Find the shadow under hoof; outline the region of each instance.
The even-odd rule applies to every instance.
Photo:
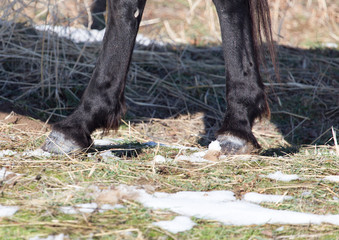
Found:
[[[66,138],[64,134],[56,131],[52,131],[46,139],[44,145],[40,148],[45,151],[56,154],[66,154],[71,153],[82,152],[84,149],[80,146],[74,141],[68,138]]]
[[[264,151],[261,152],[260,155],[265,156],[277,157],[278,156],[285,156],[291,154],[298,153],[300,149],[301,148],[294,146],[290,146],[292,147],[281,147],[268,149]]]
[[[142,152],[144,148],[150,148],[150,146],[144,144],[136,143],[127,143],[127,144],[107,145],[93,145],[89,150],[89,152],[93,152],[110,150],[112,153],[113,154],[118,157],[134,157],[138,156]]]
[[[242,139],[232,135],[226,134],[224,135],[220,135],[216,138],[219,142],[221,149],[221,154],[226,155],[237,155],[254,153],[258,151],[258,149],[253,146],[253,145]]]

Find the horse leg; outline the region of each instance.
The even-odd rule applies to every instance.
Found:
[[[50,152],[59,153],[70,152],[81,149],[88,148],[92,143],[90,135],[96,128],[117,129],[124,110],[124,96],[125,82],[137,33],[146,1],[147,0],[108,0],[108,22],[103,42],[103,47],[91,79],[85,91],[80,104],[72,114],[60,122],[54,125],[51,133],[44,144],[43,149]]]
[[[91,29],[96,29],[101,30],[105,27],[105,23],[104,12],[106,12],[106,0],[94,0],[91,6],[91,12],[92,20]]]
[[[264,115],[269,115],[269,108],[267,102],[263,84],[259,73],[256,48],[254,44],[252,16],[251,16],[253,9],[250,8],[249,0],[213,0],[216,7],[220,22],[223,45],[223,52],[225,60],[226,76],[226,90],[227,110],[221,127],[218,132],[217,139],[220,143],[223,153],[228,154],[239,154],[248,153],[256,149],[261,148],[252,132],[253,123],[255,119]]]

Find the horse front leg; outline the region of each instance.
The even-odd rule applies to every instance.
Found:
[[[253,9],[250,8],[249,0],[213,0],[216,7],[220,22],[223,45],[223,52],[225,60],[226,76],[226,90],[227,110],[221,127],[218,132],[217,140],[219,140],[223,153],[228,154],[244,154],[260,148],[260,146],[252,132],[253,123],[255,119],[264,115],[269,115],[269,108],[267,102],[263,84],[259,73],[256,49],[254,45],[253,30],[253,25],[251,16]],[[256,2],[262,0],[252,0]]]
[[[73,113],[63,120],[54,125],[51,133],[44,144],[43,149],[49,152],[59,153],[70,152],[81,149],[88,148],[92,143],[90,135],[97,128],[118,129],[120,118],[124,111],[124,96],[125,82],[128,71],[137,33],[146,1],[147,0],[108,0],[108,22],[103,42],[103,47],[91,79],[84,93],[80,104]]]

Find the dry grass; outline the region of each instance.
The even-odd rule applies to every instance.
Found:
[[[194,219],[199,225],[189,232],[175,235],[162,231],[150,224],[155,221],[173,218],[173,212],[149,210],[130,200],[123,201],[126,209],[107,212],[72,216],[61,214],[58,207],[92,201],[91,186],[96,185],[103,189],[121,184],[150,186],[157,191],[175,192],[183,190],[195,190],[230,189],[238,196],[251,191],[270,194],[287,194],[295,197],[294,201],[281,204],[268,204],[269,208],[284,209],[322,214],[338,214],[338,184],[321,180],[324,176],[339,174],[337,149],[332,146],[335,142],[339,120],[338,84],[339,50],[322,47],[321,43],[337,41],[337,7],[334,1],[271,1],[273,18],[275,27],[280,26],[280,35],[285,36],[278,41],[294,47],[279,46],[281,81],[275,82],[273,67],[269,64],[262,70],[272,109],[272,123],[266,122],[256,125],[254,131],[264,149],[259,156],[231,156],[218,162],[206,164],[195,164],[184,162],[169,164],[155,164],[152,160],[157,153],[170,158],[191,151],[160,147],[150,148],[140,144],[149,140],[174,145],[196,146],[200,148],[211,139],[223,115],[225,106],[224,91],[224,67],[221,49],[218,45],[219,33],[215,12],[209,1],[149,1],[141,33],[150,36],[156,35],[168,42],[177,41],[183,45],[151,46],[136,46],[127,85],[126,94],[129,110],[118,133],[110,133],[111,138],[119,137],[127,143],[119,148],[120,159],[104,159],[98,151],[92,155],[37,157],[23,156],[22,152],[39,147],[45,137],[46,125],[36,120],[23,119],[13,114],[0,121],[0,150],[9,149],[17,151],[18,155],[0,158],[0,166],[24,175],[14,181],[2,181],[0,187],[0,203],[4,205],[19,205],[22,209],[13,217],[0,219],[0,235],[13,239],[60,233],[69,234],[72,238],[162,239],[223,239],[226,235],[231,239],[256,239],[260,238],[291,239],[335,239],[339,234],[338,227],[327,224],[306,226],[284,226],[283,231],[277,231],[278,225],[249,226],[239,227],[221,225],[216,222]],[[53,1],[46,12],[45,1],[5,1],[0,13],[2,20],[22,21],[26,23],[0,22],[0,110],[12,109],[7,103],[12,103],[15,108],[45,121],[54,121],[67,115],[76,105],[90,77],[100,48],[100,44],[78,43],[43,32],[38,32],[30,26],[34,23],[53,23],[71,25],[81,22],[76,14],[63,23],[65,17],[72,16],[65,10],[57,12]],[[302,176],[302,180],[286,183],[275,182],[260,176],[279,171]],[[97,132],[93,136],[100,139],[101,133]],[[307,142],[313,145],[299,147]],[[301,28],[304,33],[295,34]],[[310,190],[309,196],[302,194]],[[153,10],[161,7],[162,11]]]

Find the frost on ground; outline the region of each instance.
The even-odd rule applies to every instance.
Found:
[[[37,236],[32,238],[29,238],[29,240],[60,240],[69,239],[68,237],[63,234],[60,234],[56,235],[50,235],[47,237],[46,238]]]
[[[333,182],[339,182],[339,175],[333,175],[331,176],[327,176],[323,179],[325,180]]]
[[[6,206],[0,205],[0,217],[8,217],[14,215],[19,208],[20,207],[14,206]]]
[[[187,231],[193,228],[194,225],[196,225],[189,217],[185,216],[178,216],[173,219],[174,220],[168,221],[161,221],[153,223],[153,225],[157,226],[170,232],[175,234],[179,232]]]
[[[278,171],[272,174],[267,175],[266,177],[274,180],[287,182],[290,181],[299,179],[299,176],[295,174],[289,175],[290,174],[285,174],[280,171]]]
[[[36,29],[40,31],[47,31],[52,32],[56,34],[60,37],[64,37],[72,40],[73,41],[78,43],[83,42],[101,42],[103,39],[105,31],[105,29],[102,30],[77,28],[75,27],[62,26],[42,25],[36,25],[35,28]],[[138,34],[136,40],[136,42],[140,44],[141,45],[147,46],[153,44],[159,45],[160,46],[165,44],[161,42],[160,42],[150,39],[145,36]]]

